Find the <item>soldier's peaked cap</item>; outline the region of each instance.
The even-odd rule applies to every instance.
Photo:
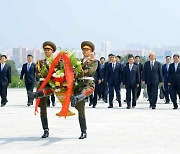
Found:
[[[92,53],[95,49],[95,47],[93,43],[89,41],[83,41],[81,44],[81,49],[87,48],[92,50]]]
[[[43,46],[43,49],[47,49],[48,48],[53,50],[54,53],[56,50],[56,46],[53,42],[49,41],[45,41],[42,46]]]

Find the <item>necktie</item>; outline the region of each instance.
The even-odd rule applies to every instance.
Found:
[[[115,69],[115,64],[113,64],[113,73]]]
[[[151,62],[151,71],[153,68],[153,62]]]
[[[169,68],[169,64],[166,64],[167,70],[168,72]]]
[[[130,65],[130,72],[132,69],[132,65]]]
[[[1,64],[1,72],[3,70],[4,66],[4,64]]]
[[[176,62],[175,67],[175,73],[177,70],[178,62],[177,64]]]
[[[30,64],[28,64],[27,70],[29,73],[30,68]]]

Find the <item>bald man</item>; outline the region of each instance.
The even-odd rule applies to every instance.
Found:
[[[152,109],[156,109],[156,105],[158,92],[158,86],[159,84],[162,85],[162,70],[161,63],[157,61],[156,60],[156,56],[154,52],[151,52],[149,55],[149,61],[147,61],[144,65],[143,73],[142,78],[143,84],[147,84],[148,98],[149,98],[150,106]]]

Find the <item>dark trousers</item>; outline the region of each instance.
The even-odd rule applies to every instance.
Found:
[[[78,116],[80,127],[82,133],[86,133],[87,128],[86,124],[85,109],[85,101],[84,99],[76,103],[75,107],[78,111]],[[74,89],[74,95],[76,96],[82,94],[83,94],[91,89],[94,89],[95,87],[94,81],[89,80],[85,81],[78,81],[78,84],[82,86],[80,86]],[[91,95],[91,93],[88,93],[87,97]]]
[[[105,82],[101,82],[98,86],[98,92],[99,98],[103,98],[104,100],[104,97],[105,93],[104,95],[105,87]],[[107,96],[106,99],[107,101]]]
[[[43,97],[41,98],[40,99],[40,105],[39,103],[40,111],[40,116],[43,130],[48,130],[49,129],[48,126],[47,111],[47,102],[46,104],[47,100],[47,97]]]
[[[112,106],[113,106],[114,92],[115,89],[117,100],[120,104],[121,102],[120,88],[120,84],[115,84],[115,82],[114,82],[110,84],[109,85],[109,105]]]
[[[156,107],[157,98],[158,92],[158,84],[153,84],[155,85],[149,84],[147,84],[147,88],[148,96],[151,108],[152,107]]]
[[[34,92],[33,91],[35,84],[36,83],[31,83],[25,82],[25,86],[28,93],[28,91]],[[30,100],[28,96],[28,102],[33,104],[33,102],[30,102]]]
[[[48,96],[47,99],[47,106],[49,107],[50,106],[50,102],[52,102],[53,106],[55,103],[55,97],[53,93],[52,95]],[[50,101],[50,100],[51,100],[52,101]]]
[[[170,93],[171,97],[174,107],[178,107],[177,102],[177,93],[180,97],[180,85],[176,84],[175,84],[171,86],[171,90]]]
[[[136,91],[137,95],[137,100],[139,98],[141,91],[141,84],[138,85],[140,86],[136,88],[137,90],[136,89],[137,93]]]
[[[107,96],[109,92],[109,88],[107,82],[102,82],[104,83],[104,87],[103,91],[104,89],[103,94],[103,99],[106,100],[107,100]]]
[[[127,106],[131,106],[131,91],[132,93],[132,106],[136,106],[137,93],[136,90],[137,90],[136,86],[135,86],[129,85],[131,86],[126,86],[126,96]]]
[[[165,96],[166,102],[170,102],[170,98],[169,97],[171,89],[171,85],[170,87],[167,82],[164,82]]]
[[[99,86],[98,83],[95,83],[95,87],[92,103],[93,101],[93,103],[94,108],[97,104],[97,98],[98,90]]]
[[[0,84],[0,90],[1,100],[1,104],[5,105],[8,101],[7,98],[7,89],[8,85],[4,85]]]

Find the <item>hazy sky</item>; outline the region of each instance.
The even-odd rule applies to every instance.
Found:
[[[180,0],[87,0],[13,0],[0,0],[0,47],[4,48],[9,47],[21,46],[30,47],[40,47],[44,40],[51,40],[63,48],[80,48],[80,43],[84,40],[90,40],[94,42],[97,49],[100,49],[102,41],[111,41],[113,49],[117,49],[131,42],[136,43],[136,42],[153,45],[180,45]]]

